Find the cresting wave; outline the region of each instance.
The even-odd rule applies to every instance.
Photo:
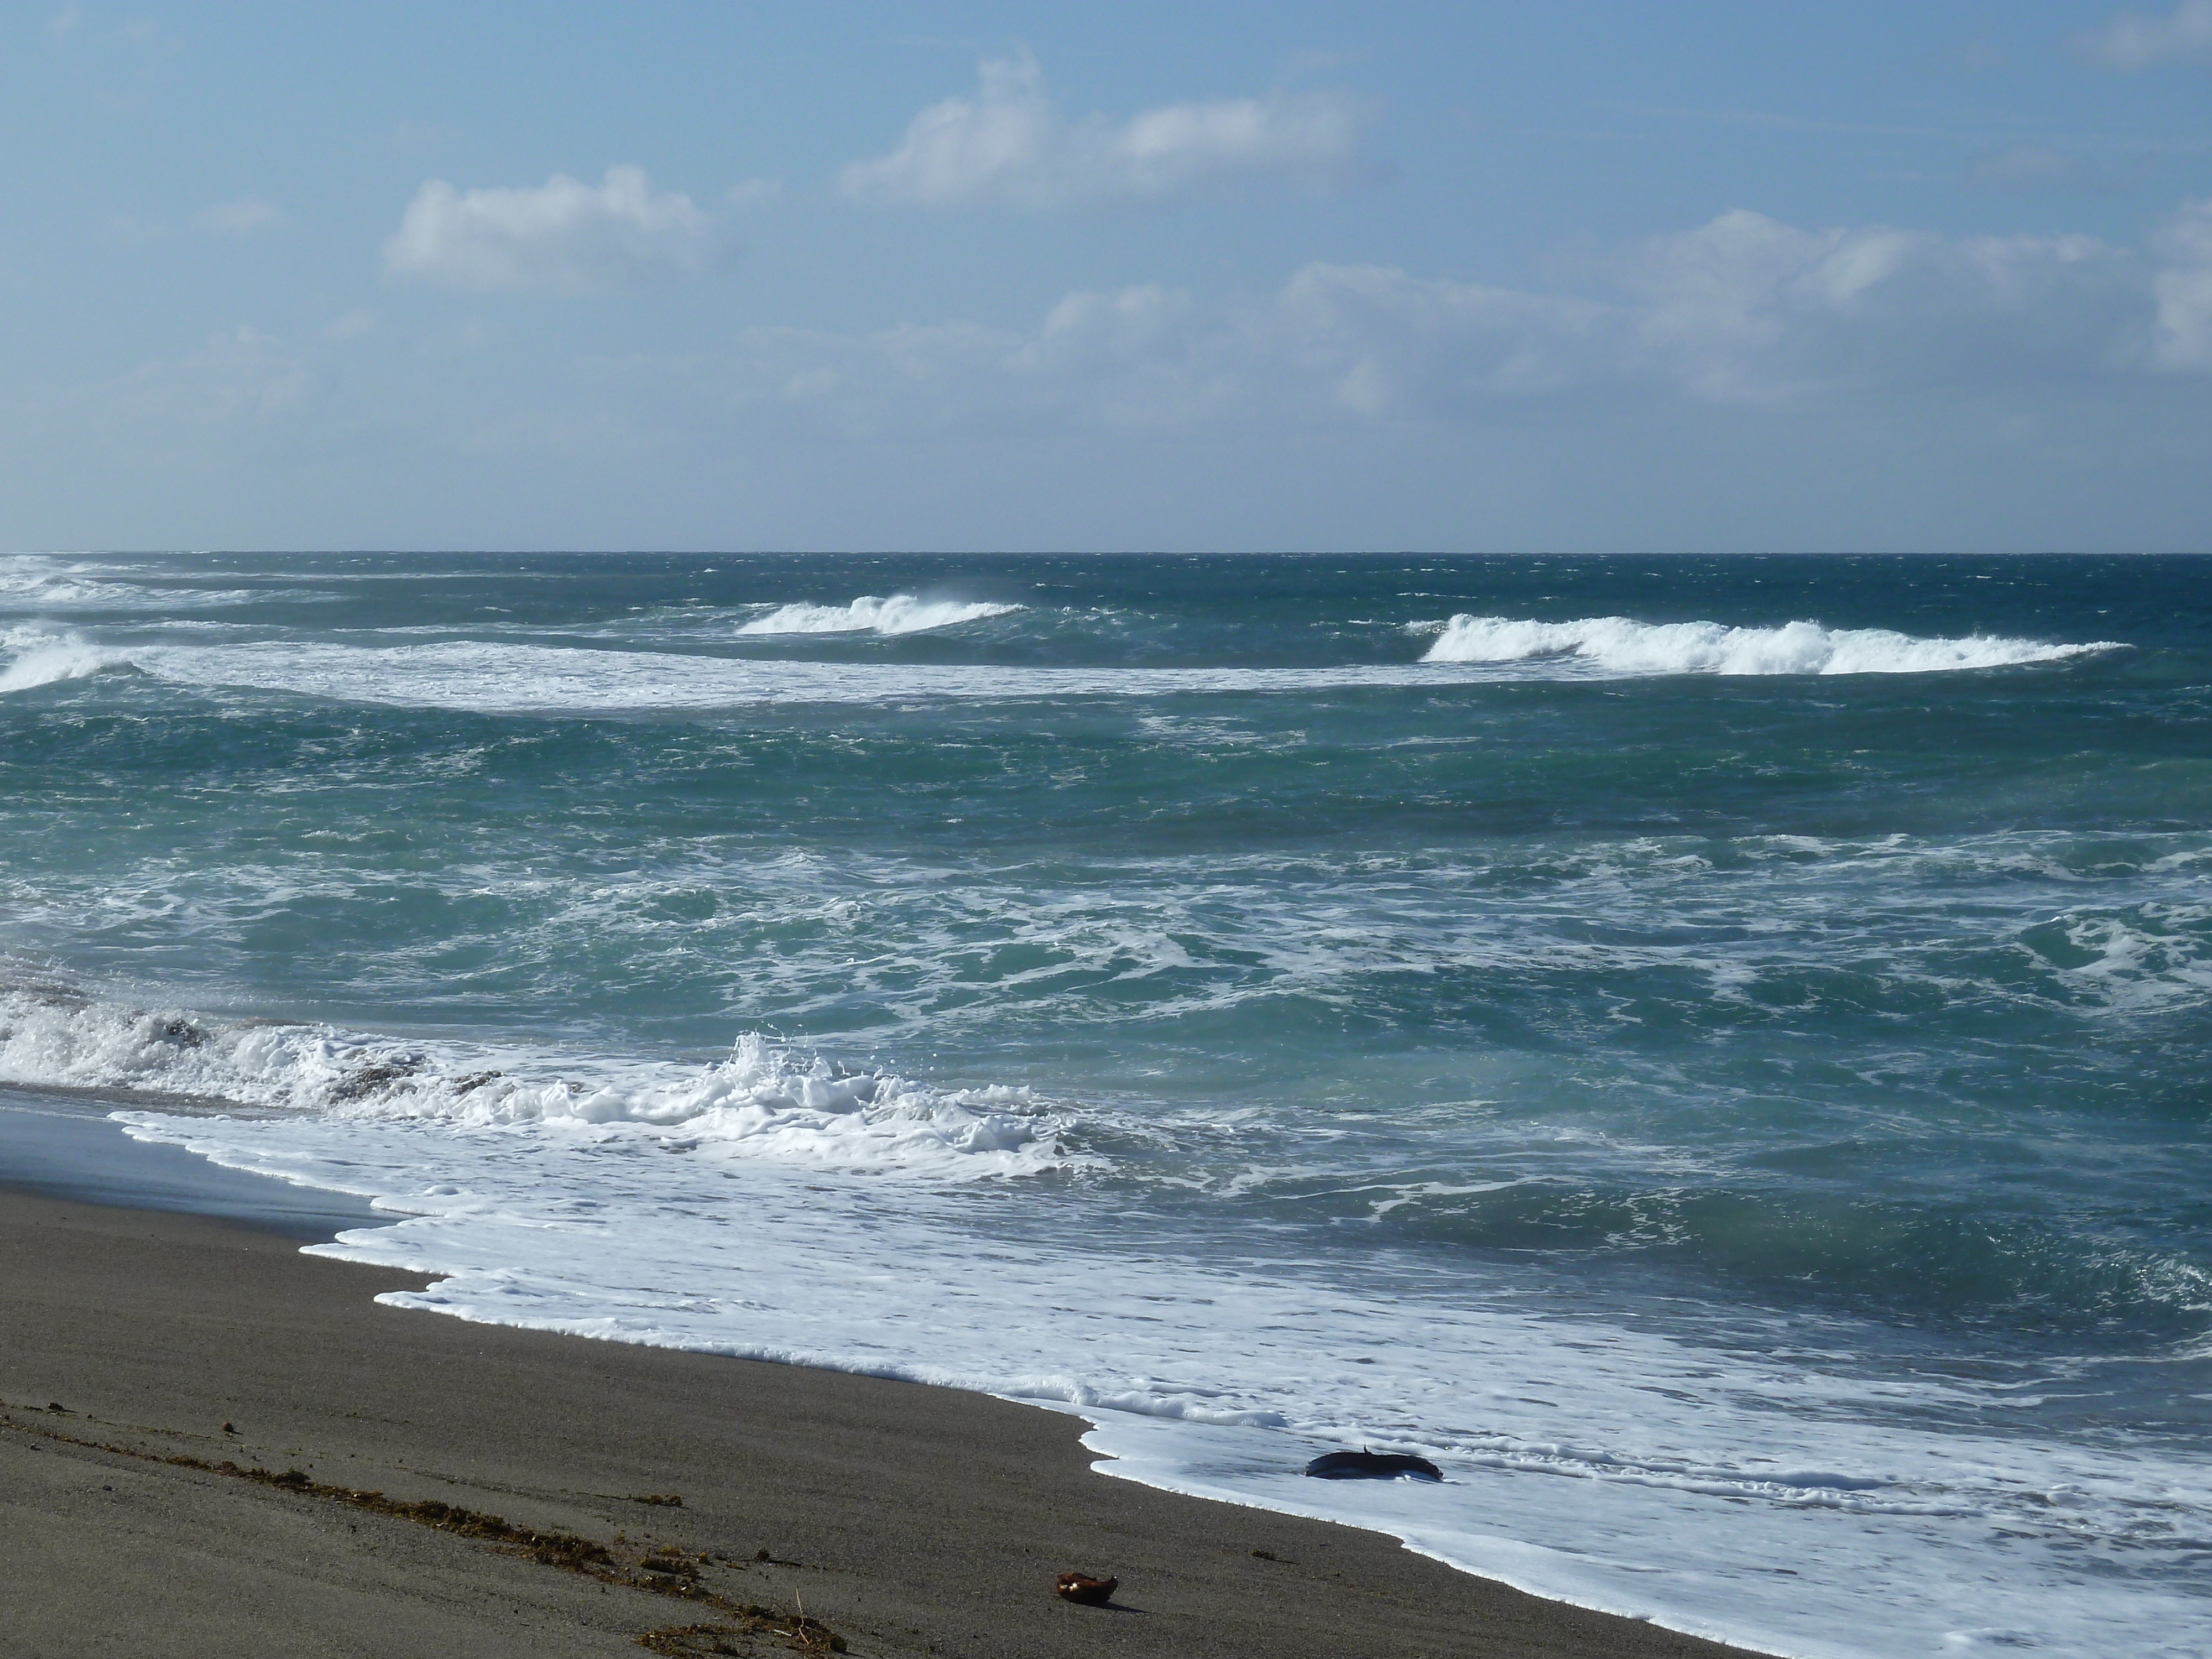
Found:
[[[749,658],[458,641],[393,647],[323,643],[134,647],[112,659],[173,682],[206,687],[233,687],[403,707],[459,708],[487,713],[698,711],[799,704],[862,705],[915,699],[993,700],[1288,692],[1397,685],[1426,686],[1443,678],[1481,678],[1499,672],[1474,667],[1441,671],[1412,663],[1295,669],[1088,667],[1018,667],[982,664],[897,664]]]
[[[779,705],[862,705],[915,700],[981,701],[1314,693],[1539,678],[1628,677],[1698,672],[1791,673],[1900,672],[2058,660],[2114,645],[2033,647],[2039,655],[2015,654],[2001,661],[1929,660],[1918,668],[1850,668],[1848,656],[1832,653],[1828,665],[1702,671],[1677,659],[1595,659],[1558,649],[1516,658],[1453,659],[1431,653],[1419,662],[1291,668],[1030,667],[983,664],[897,664],[754,659],[458,641],[393,647],[325,643],[131,647],[127,652],[84,647],[41,648],[17,660],[2,689],[16,690],[125,665],[178,684],[255,690],[402,707],[454,708],[488,713],[705,712]],[[1932,659],[1961,642],[1927,642]]]
[[[261,596],[248,589],[210,590],[182,585],[158,586],[118,579],[128,568],[84,558],[45,554],[0,555],[0,612],[27,613],[94,611],[167,613],[181,609],[198,610],[251,601]]]
[[[573,1133],[599,1128],[710,1153],[816,1168],[925,1175],[939,1179],[1026,1174],[1079,1163],[1057,1145],[1068,1119],[1019,1087],[943,1091],[878,1072],[838,1070],[817,1058],[799,1058],[749,1034],[726,1060],[705,1066],[556,1056],[507,1048],[415,1044],[319,1025],[217,1019],[93,999],[64,984],[25,984],[0,991],[0,1083],[157,1091],[279,1113],[471,1127],[542,1125]]]
[[[1443,624],[1422,660],[1439,664],[1504,664],[1550,658],[1571,658],[1605,672],[1629,676],[1706,673],[1731,676],[1923,673],[2021,665],[2126,648],[2123,642],[2057,643],[1982,635],[1957,638],[1920,638],[1881,629],[1830,629],[1811,621],[1793,621],[1778,628],[1732,627],[1716,623],[1649,623],[1616,616],[1553,623],[1461,613]],[[1436,628],[1430,623],[1412,625],[1419,632]]]
[[[122,653],[91,643],[74,635],[57,636],[36,630],[12,629],[0,635],[0,647],[15,653],[0,672],[0,695],[70,679],[85,678],[106,669],[127,665],[128,659]]]
[[[886,597],[864,595],[841,607],[799,603],[781,605],[739,626],[738,633],[751,635],[872,632],[891,635],[926,631],[1006,615],[1025,608],[1018,605],[925,599],[907,592]]]

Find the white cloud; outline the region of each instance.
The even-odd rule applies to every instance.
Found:
[[[612,167],[598,188],[556,173],[543,187],[457,190],[441,179],[426,181],[408,206],[398,231],[383,244],[384,267],[395,277],[425,280],[475,291],[533,290],[575,295],[599,293],[696,275],[712,263],[717,251],[714,223],[685,194],[652,194],[645,173],[635,167]]]
[[[2098,377],[2139,354],[2146,290],[2136,257],[2083,236],[1950,239],[1879,226],[1805,231],[1758,214],[1736,210],[1688,232],[1653,239],[1629,259],[1625,275],[1644,371],[1660,375],[1701,398],[1773,402],[1832,389],[1996,386],[2034,379]]]
[[[258,197],[247,197],[209,207],[192,216],[195,227],[205,232],[228,235],[246,235],[279,222],[283,216],[273,204]]]
[[[1238,180],[1272,178],[1324,184],[1341,179],[1350,169],[1357,138],[1358,116],[1349,99],[1324,92],[1171,105],[1145,111],[1117,125],[1097,116],[1070,123],[1055,109],[1035,58],[1025,54],[982,64],[978,96],[951,98],[916,115],[898,149],[878,159],[853,163],[839,174],[840,189],[855,201],[940,206],[990,204],[1052,208],[1087,201],[1156,198]]]
[[[2212,0],[2179,0],[2171,13],[2163,16],[2123,12],[2100,29],[2080,39],[2079,44],[2087,55],[2121,71],[2136,71],[2165,62],[2193,58],[2212,58]]]
[[[1615,374],[1635,348],[1617,308],[1584,301],[1417,277],[1387,267],[1309,265],[1276,290],[1212,303],[1155,285],[1067,295],[1030,331],[954,323],[852,336],[788,329],[748,330],[722,380],[724,395],[742,405],[777,411],[774,418],[860,438],[959,431],[1017,435],[1056,428],[1131,432],[1263,431],[1441,420],[1448,423]]]

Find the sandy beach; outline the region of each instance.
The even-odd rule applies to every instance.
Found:
[[[1074,1418],[941,1389],[479,1325],[374,1305],[377,1292],[424,1282],[405,1274],[301,1256],[295,1241],[222,1221],[92,1205],[0,1191],[0,1654],[23,1655],[611,1655],[812,1650],[870,1655],[1212,1655],[1719,1656],[1739,1650],[1535,1598],[1447,1569],[1375,1534],[1159,1492],[1093,1473]],[[1121,1579],[1111,1607],[1077,1607],[1054,1599],[1054,1577],[1071,1569]]]

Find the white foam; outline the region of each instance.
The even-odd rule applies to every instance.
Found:
[[[1108,1474],[1395,1532],[1423,1553],[1547,1595],[1808,1659],[1890,1659],[1942,1653],[1958,1633],[2032,1626],[2053,1655],[2191,1655],[2201,1607],[2185,1595],[2087,1564],[2133,1547],[2185,1553],[2212,1513],[2212,1471],[2193,1456],[2141,1465],[1972,1423],[2002,1399],[2002,1386],[1823,1370],[1781,1322],[1722,1351],[1564,1312],[1500,1267],[1462,1263],[1449,1283],[1364,1255],[1351,1276],[1323,1263],[1194,1250],[1188,1240],[1097,1231],[1047,1188],[946,1189],[825,1172],[799,1181],[725,1147],[680,1158],[644,1123],[574,1119],[472,1123],[300,1115],[260,1123],[122,1114],[134,1134],[186,1146],[233,1166],[364,1195],[412,1219],[346,1236],[316,1253],[448,1277],[387,1303],[495,1323],[829,1367],[990,1392],[1081,1413]],[[1447,1483],[1318,1483],[1296,1473],[1315,1452],[1352,1443],[1421,1452],[1444,1468]]]
[[[369,646],[321,642],[134,646],[128,659],[142,670],[179,683],[263,690],[381,704],[500,713],[708,712],[780,705],[884,705],[921,701],[1011,701],[1199,695],[1262,696],[1545,678],[1690,672],[1899,672],[2049,661],[2118,647],[2106,643],[2041,647],[2021,641],[1907,641],[1913,652],[1885,652],[1860,640],[1790,657],[1748,646],[1729,656],[1662,647],[1667,630],[1625,623],[1626,644],[1616,650],[1594,632],[1589,654],[1540,629],[1577,630],[1582,624],[1509,623],[1497,637],[1455,622],[1421,662],[1301,668],[1072,666],[934,664],[840,663],[471,641]]]
[[[1119,1176],[1060,1149],[1075,1114],[1016,1089],[941,1089],[879,1071],[848,1072],[750,1038],[720,1062],[688,1064],[417,1042],[316,1025],[228,1021],[100,999],[64,984],[19,984],[0,994],[0,1079],[212,1094],[258,1109],[255,1115],[120,1115],[135,1135],[185,1146],[229,1166],[369,1198],[407,1221],[347,1236],[321,1253],[447,1276],[394,1304],[491,1322],[842,1369],[992,1392],[1082,1413],[1112,1475],[1389,1530],[1428,1554],[1538,1592],[1781,1653],[1836,1659],[1941,1654],[1972,1633],[2033,1626],[2052,1654],[2181,1656],[2201,1607],[2124,1567],[2133,1559],[2164,1568],[2212,1528],[2212,1465],[2183,1452],[2137,1459],[2015,1427],[2014,1383],[1855,1365],[1874,1331],[1732,1309],[1725,1342],[1693,1341],[1564,1304],[1510,1263],[1458,1262],[1448,1276],[1382,1250],[1311,1259],[1156,1219],[1091,1183]],[[1443,1487],[1306,1481],[1295,1472],[1316,1451],[1349,1444],[1422,1452],[1447,1471]]]
[[[1511,663],[1545,658],[1572,658],[1613,674],[1640,676],[1701,672],[1724,675],[1822,675],[1954,672],[2056,661],[2124,647],[2120,642],[2057,643],[1985,635],[1923,639],[1880,629],[1831,629],[1810,621],[1793,621],[1778,628],[1738,628],[1710,622],[1648,623],[1615,616],[1554,623],[1461,613],[1449,619],[1422,659],[1435,663]]]
[[[912,594],[900,593],[886,597],[862,596],[841,607],[799,603],[782,605],[746,622],[736,630],[740,634],[758,635],[871,631],[884,635],[899,635],[931,630],[1012,613],[1024,608],[1019,605],[924,599]]]
[[[481,1045],[410,1044],[322,1025],[223,1021],[86,998],[57,987],[0,990],[0,1082],[122,1088],[211,1097],[279,1112],[317,1111],[345,1121],[417,1121],[471,1127],[622,1126],[689,1150],[712,1146],[787,1165],[963,1179],[1079,1165],[1057,1145],[1066,1115],[1021,1088],[941,1091],[880,1072],[836,1072],[819,1060],[802,1061],[750,1036],[718,1063],[651,1065],[586,1055],[558,1056]]]
[[[1393,665],[1308,669],[1058,667],[788,660],[464,641],[393,646],[259,642],[214,647],[134,647],[131,660],[146,672],[183,684],[257,689],[383,704],[505,713],[702,712],[780,705],[879,705],[922,700],[1020,701],[1060,698],[1300,692],[1501,678],[1495,668]]]
[[[0,668],[0,694],[18,691],[66,680],[88,677],[108,668],[126,665],[129,659],[120,652],[92,644],[74,635],[57,636],[34,631],[17,629],[0,637],[0,647],[15,653],[4,668]]]

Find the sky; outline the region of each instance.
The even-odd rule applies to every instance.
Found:
[[[872,4],[0,3],[0,549],[1396,550],[1480,552],[2212,550],[2212,0],[1668,3]]]

